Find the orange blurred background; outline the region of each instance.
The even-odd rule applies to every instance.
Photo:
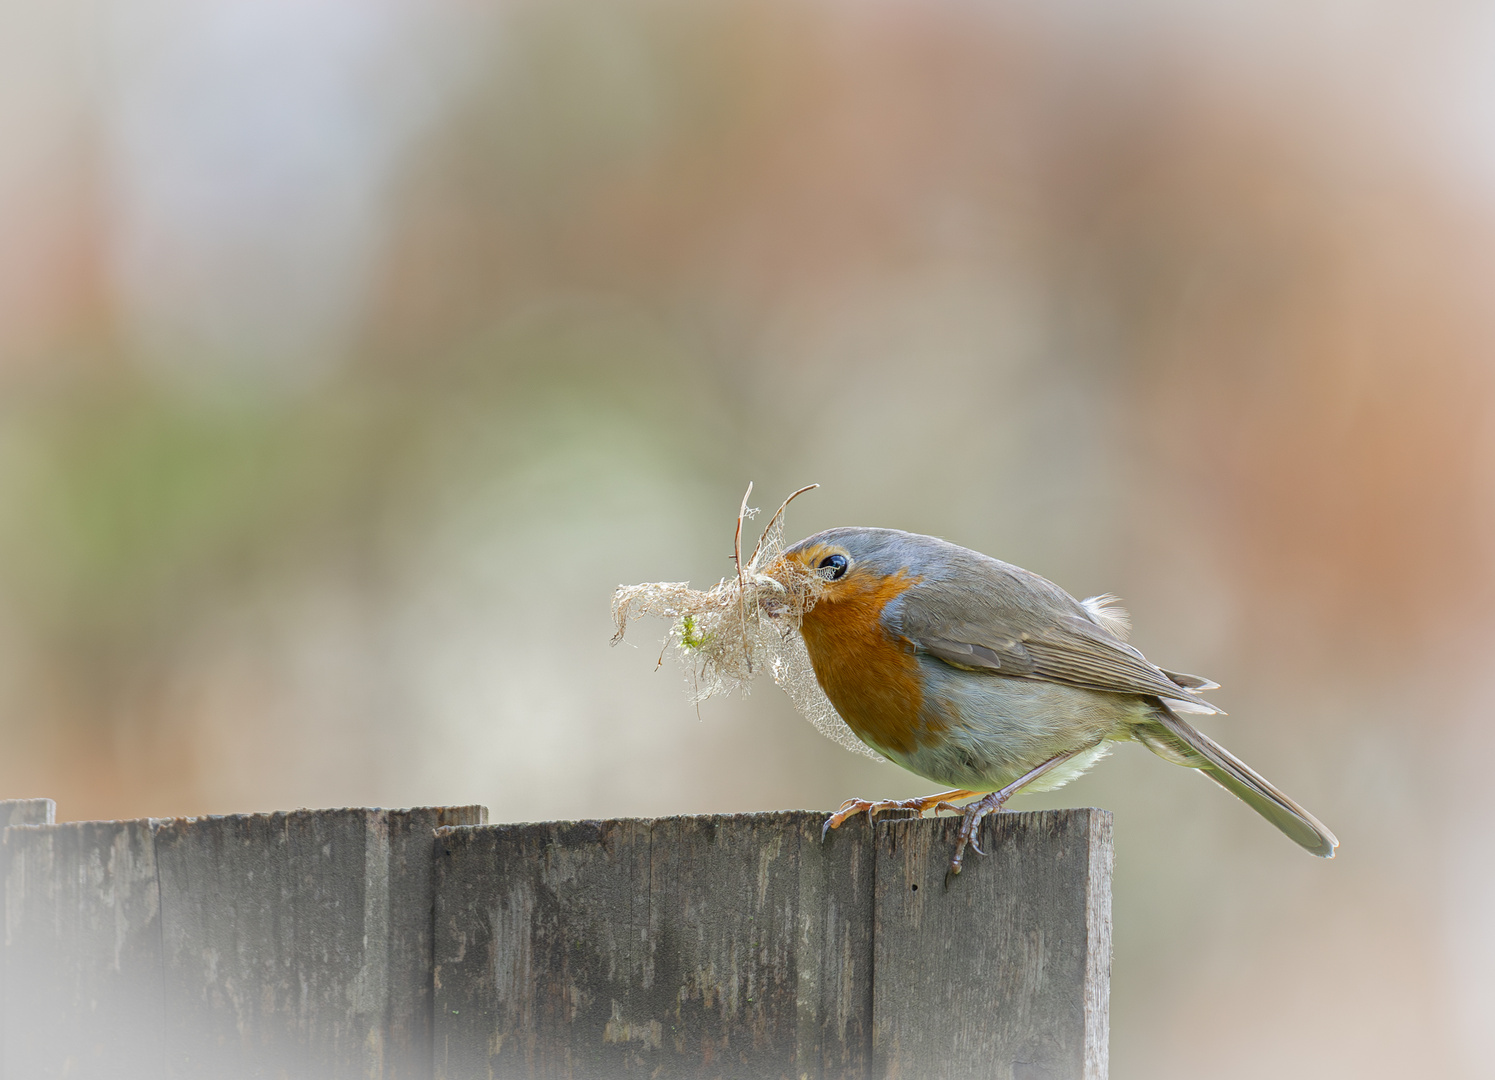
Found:
[[[1150,658],[1224,682],[1215,734],[1328,822],[1344,843],[1333,863],[1316,862],[1201,778],[1125,747],[1081,782],[1026,806],[1101,804],[1117,814],[1112,1070],[1116,1078],[1495,1076],[1495,833],[1484,823],[1495,559],[1495,20],[1483,6],[1132,5],[806,0],[484,2],[160,0],[122,7],[0,1],[0,796],[56,798],[61,819],[481,801],[496,821],[826,807],[852,795],[922,795],[930,785],[823,741],[774,688],[692,709],[677,671],[653,672],[660,625],[610,650],[609,596],[618,583],[723,576],[738,497],[749,478],[766,505],[806,482],[824,485],[791,508],[790,535],[853,523],[932,532],[1042,572],[1076,594],[1120,592]]]

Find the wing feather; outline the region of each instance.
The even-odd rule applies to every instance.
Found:
[[[963,553],[948,572],[908,590],[884,611],[890,629],[922,651],[956,667],[1072,685],[1102,691],[1153,696],[1186,701],[1191,711],[1219,713],[1218,709],[1194,696],[1201,689],[1215,686],[1208,679],[1164,672],[1114,633],[1097,614],[1094,605],[1084,605],[1047,580],[1013,565],[960,549]]]

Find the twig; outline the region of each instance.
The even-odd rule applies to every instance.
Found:
[[[819,487],[818,483],[812,483],[794,492],[787,497],[773,516],[764,530],[749,560],[749,567],[756,567],[758,553],[773,527],[780,519],[788,505],[799,495]]]
[[[753,486],[751,480],[741,502],[734,538],[734,560],[736,565],[738,584],[738,603],[743,646],[748,672],[752,675],[752,656],[747,634],[745,594],[745,581],[742,563],[742,536],[743,520],[748,508],[748,502]]]

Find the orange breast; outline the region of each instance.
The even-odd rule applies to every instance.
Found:
[[[885,632],[879,619],[886,604],[919,581],[901,571],[892,577],[860,580],[855,574],[815,605],[803,618],[802,631],[818,682],[843,719],[861,739],[883,749],[906,754],[916,750],[923,738],[937,730],[921,720],[923,697],[918,663],[911,649]]]

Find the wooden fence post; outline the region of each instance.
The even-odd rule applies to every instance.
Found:
[[[1110,815],[1092,810],[997,815],[984,831],[989,856],[974,856],[947,890],[943,878],[956,824],[952,819],[851,822],[821,841],[821,812],[483,827],[480,806],[393,811],[348,809],[200,819],[17,825],[0,830],[0,1070],[12,1080],[46,1076],[393,1080],[628,1077],[838,1078],[842,1080],[1105,1080],[1111,861]]]
[[[55,801],[48,799],[27,799],[23,800],[0,800],[0,1080],[4,1080],[6,1073],[4,1046],[7,1009],[4,1004],[7,1000],[4,949],[7,923],[6,891],[3,885],[6,879],[9,850],[3,843],[5,829],[13,825],[51,824],[55,817]]]
[[[486,825],[487,807],[477,805],[388,811],[390,857],[389,1016],[383,1080],[431,1080],[433,1049],[433,911],[435,880],[435,830],[442,827]]]
[[[6,1076],[15,1080],[43,1077],[153,1078],[162,1075],[160,930],[155,867],[149,824],[143,820],[13,826],[0,835],[6,897],[4,952],[3,1050]]]
[[[1097,809],[993,815],[981,831],[984,856],[968,855],[962,874],[946,889],[944,880],[960,819],[886,822],[877,833],[874,1041],[875,1075],[892,1080],[992,1078],[996,1080],[1102,1080],[1106,1077],[1110,962],[1111,814]]]
[[[0,800],[0,829],[15,825],[52,824],[55,818],[55,802],[50,799],[28,799],[24,800]]]
[[[388,1001],[388,839],[386,822],[377,810],[340,810],[157,821],[155,835],[161,895],[167,1043],[166,1077],[184,1077],[377,1076]]]
[[[359,809],[312,811],[156,822],[156,848],[161,892],[168,1077],[314,1077],[327,1080],[429,1076],[430,937],[432,830],[437,825],[481,822],[487,813],[481,806],[400,812]]]
[[[945,891],[943,879],[957,823],[949,819],[882,822],[874,833],[859,819],[820,842],[821,812],[455,829],[439,831],[436,907],[436,1080],[639,1077],[912,1077],[953,1080],[1105,1080],[1110,906],[1110,815],[1084,810],[998,816],[984,834],[992,856],[968,858],[966,871]]]
[[[431,1073],[431,938],[433,831],[438,826],[481,823],[487,815],[482,806],[396,810],[344,810],[161,821],[90,822],[9,828],[0,836],[0,896],[9,896],[0,948],[4,998],[0,1058],[9,1080],[54,1076],[265,1078],[425,1080]]]
[[[871,1017],[871,853],[853,825],[827,845],[818,843],[822,815],[776,814],[450,829],[439,832],[436,914],[436,1077],[681,1077],[865,1076]]]

